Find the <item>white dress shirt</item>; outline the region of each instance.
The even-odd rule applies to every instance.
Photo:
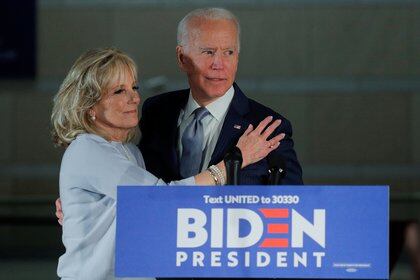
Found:
[[[210,113],[202,119],[204,136],[203,141],[203,148],[202,146],[203,153],[202,166],[201,171],[207,169],[218,140],[227,112],[234,95],[234,89],[232,85],[225,94],[205,107]],[[192,121],[194,117],[193,114],[194,110],[200,107],[200,106],[194,99],[190,90],[189,98],[185,108],[181,110],[178,120],[178,146],[177,144],[179,158],[181,158],[183,149],[182,144],[182,136],[186,128]]]

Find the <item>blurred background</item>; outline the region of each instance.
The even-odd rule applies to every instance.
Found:
[[[178,70],[175,54],[177,22],[188,12],[197,7],[220,6],[229,9],[239,18],[242,27],[241,50],[237,83],[246,94],[286,116],[293,123],[295,147],[302,165],[305,184],[390,184],[391,196],[391,220],[396,221],[418,220],[420,216],[420,1],[409,0],[273,0],[192,1],[184,0],[29,0],[21,1],[1,0],[0,6],[0,279],[56,279],[57,258],[63,253],[60,226],[56,223],[54,201],[58,196],[58,174],[62,150],[54,148],[49,135],[49,121],[53,97],[72,64],[81,53],[90,48],[113,46],[129,53],[138,65],[142,99],[167,91],[188,87],[184,75]],[[391,279],[415,279],[407,253],[403,252],[392,274]]]

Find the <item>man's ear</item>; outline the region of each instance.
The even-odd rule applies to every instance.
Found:
[[[183,47],[178,45],[176,48],[176,53],[178,65],[182,71],[185,71],[186,64],[186,58],[183,52]]]

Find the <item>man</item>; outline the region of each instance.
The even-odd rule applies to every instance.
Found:
[[[220,8],[195,9],[185,16],[178,25],[176,54],[179,67],[187,75],[190,89],[171,92],[149,98],[144,102],[140,127],[142,135],[139,147],[144,157],[148,171],[167,181],[179,179],[191,175],[194,171],[203,170],[215,163],[221,161],[228,150],[232,148],[249,124],[256,125],[267,116],[271,116],[275,119],[281,119],[282,123],[275,133],[285,133],[286,137],[282,140],[279,148],[271,153],[284,158],[286,166],[286,174],[282,184],[303,185],[301,168],[293,148],[292,129],[289,121],[272,110],[246,97],[235,82],[240,50],[240,27],[237,19],[231,12]],[[240,184],[265,184],[269,164],[265,159],[242,170]],[[201,107],[206,109],[205,116],[198,120],[194,111]],[[200,129],[195,129],[190,140],[187,135],[193,126],[197,128],[197,124]],[[198,147],[200,151],[189,151]]]

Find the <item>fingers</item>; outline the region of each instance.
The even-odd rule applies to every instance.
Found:
[[[259,159],[261,159],[265,157],[270,153],[275,150],[280,146],[281,142],[280,141],[276,141],[278,142],[275,142],[271,144],[266,148],[262,150],[261,154],[259,155]],[[270,139],[269,143],[271,141]]]
[[[280,142],[277,142],[275,143],[269,147],[268,151],[266,155],[267,155],[272,151],[276,149],[280,146]]]
[[[285,133],[280,133],[280,134],[274,137],[268,141],[270,144],[272,146],[277,143],[284,139],[285,135]]]
[[[273,118],[272,116],[269,116],[267,117],[259,123],[259,125],[255,128],[254,132],[258,133],[258,135],[261,135],[262,132],[267,125],[271,122]]]
[[[263,120],[258,125],[253,132],[254,132],[259,135],[261,135],[263,139],[267,139],[274,131],[277,127],[279,127],[281,123],[281,119],[278,119],[276,120],[267,127],[267,126],[273,119],[273,117],[272,116],[268,116]]]
[[[63,217],[64,219],[63,213],[62,211],[58,211],[58,209],[55,213],[56,216],[58,220],[58,223],[61,225],[63,225]]]
[[[265,157],[271,152],[279,147],[281,143],[281,140],[283,140],[285,136],[285,133],[282,133],[267,141],[260,142],[260,146],[261,144],[259,151],[255,154],[255,158],[254,162],[255,162]]]
[[[59,198],[57,198],[55,202],[56,209],[57,211],[61,211],[62,210],[61,205],[61,199]]]
[[[285,134],[283,133],[280,134],[270,140],[265,143],[267,143],[267,147],[264,151],[264,154],[261,156],[263,157],[267,156],[270,152],[276,149],[280,146],[281,140],[283,140],[285,136]]]
[[[62,219],[58,219],[58,223],[62,226],[63,226],[63,219],[61,218]]]
[[[247,127],[246,131],[242,134],[246,136],[253,130],[253,125],[251,124],[249,124],[248,129]]]
[[[63,218],[64,218],[62,210],[61,201],[59,197],[55,202],[56,210],[55,214],[58,220],[58,223],[61,225],[63,225]]]
[[[268,125],[267,129],[263,132],[262,137],[265,139],[267,139],[281,123],[281,119],[279,119],[275,120],[269,127]]]

